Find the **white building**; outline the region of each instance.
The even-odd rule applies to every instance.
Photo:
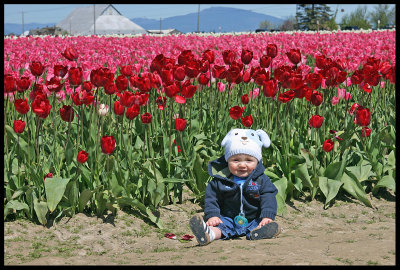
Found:
[[[124,34],[147,34],[146,30],[125,17],[111,4],[101,4],[97,5],[93,5],[77,8],[70,13],[67,17],[55,26],[67,31],[71,35],[94,35],[92,34],[101,35]]]

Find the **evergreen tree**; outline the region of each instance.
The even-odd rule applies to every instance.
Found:
[[[303,30],[312,30],[314,31],[318,29],[318,23],[319,25],[319,30],[324,30],[328,28],[328,25],[333,25],[331,20],[333,16],[331,13],[332,12],[330,8],[327,4],[298,4],[297,7],[296,17],[298,29]]]

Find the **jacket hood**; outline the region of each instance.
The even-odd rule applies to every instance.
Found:
[[[225,157],[224,155],[219,158],[215,160],[209,162],[208,167],[208,172],[211,177],[213,177],[228,181],[233,181],[233,175],[229,170],[227,160],[226,162]],[[248,178],[255,179],[264,173],[265,169],[264,164],[263,166],[262,161],[259,161],[256,167],[253,171],[246,179],[246,180],[250,179]]]

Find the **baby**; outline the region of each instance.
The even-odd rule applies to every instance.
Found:
[[[241,129],[231,129],[224,138],[221,144],[225,149],[225,155],[209,163],[208,172],[213,178],[207,186],[205,196],[204,221],[201,214],[197,214],[190,219],[190,227],[200,245],[205,245],[217,239],[228,239],[246,235],[246,239],[251,240],[266,239],[276,237],[280,232],[280,226],[274,221],[277,210],[276,195],[278,191],[269,178],[264,174],[265,168],[262,163],[262,145],[267,149],[270,145],[269,136],[263,130]]]

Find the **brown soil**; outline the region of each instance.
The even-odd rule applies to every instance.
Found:
[[[385,198],[372,197],[371,201],[375,208],[369,208],[356,202],[337,200],[333,206],[324,211],[322,202],[314,200],[310,202],[297,200],[287,205],[287,214],[277,216],[276,220],[284,229],[276,239],[252,241],[247,240],[243,237],[231,240],[217,240],[206,246],[199,246],[195,238],[186,242],[165,238],[164,234],[168,232],[176,234],[178,239],[185,234],[192,234],[188,222],[192,215],[203,210],[198,203],[194,203],[186,191],[183,204],[169,205],[161,208],[160,213],[165,229],[160,230],[139,218],[137,213],[119,211],[115,217],[111,215],[99,218],[80,213],[71,218],[65,217],[48,228],[23,220],[4,222],[4,265],[11,265],[395,265],[396,250],[395,245],[395,195],[389,192]]]

